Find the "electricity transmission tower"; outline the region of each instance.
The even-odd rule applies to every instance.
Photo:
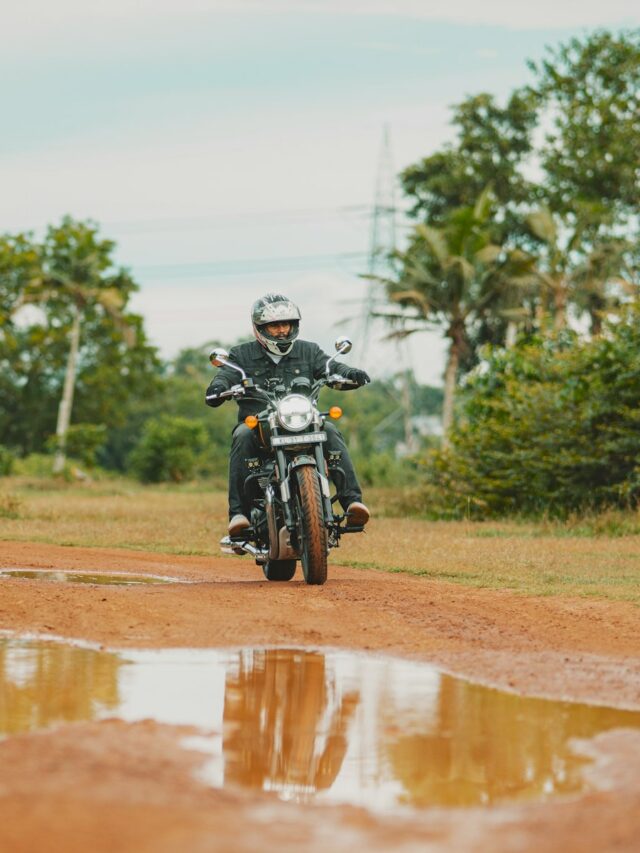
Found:
[[[376,180],[367,273],[369,277],[366,297],[364,301],[361,323],[361,361],[365,361],[368,344],[372,334],[374,323],[379,325],[385,321],[375,317],[379,310],[387,304],[384,286],[376,277],[393,277],[394,271],[392,256],[396,248],[396,201],[395,197],[396,179],[392,158],[389,126],[385,125],[383,129],[383,138]],[[415,448],[415,439],[411,417],[411,409],[409,379],[409,356],[406,343],[398,339],[396,345],[397,361],[401,369],[400,376],[401,385],[398,400],[403,419],[406,450],[411,453]]]
[[[374,205],[372,216],[370,242],[367,271],[368,277],[367,293],[364,301],[361,322],[362,331],[361,340],[361,358],[364,362],[376,310],[384,303],[383,285],[375,280],[375,276],[385,277],[392,273],[391,256],[396,247],[395,206],[395,176],[392,159],[389,128],[386,124],[383,129],[383,138],[376,180]]]

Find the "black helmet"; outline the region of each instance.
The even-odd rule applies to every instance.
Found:
[[[280,294],[269,293],[255,301],[251,310],[251,316],[255,337],[262,346],[275,355],[283,356],[289,353],[298,335],[301,316],[299,309],[291,300]],[[268,334],[264,328],[268,324],[278,322],[291,322],[291,329],[286,338],[276,338]]]

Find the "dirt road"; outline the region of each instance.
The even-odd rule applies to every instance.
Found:
[[[476,590],[408,576],[330,567],[330,581],[323,587],[306,587],[303,583],[268,584],[248,558],[190,558],[116,550],[67,548],[37,544],[0,542],[0,568],[52,568],[161,574],[186,582],[159,586],[93,586],[2,578],[0,589],[0,629],[88,640],[116,648],[259,646],[263,645],[324,646],[377,651],[432,662],[444,669],[484,683],[532,695],[569,699],[640,710],[640,611],[632,605],[578,599],[528,598],[503,591]],[[555,803],[455,810],[441,808],[401,815],[381,815],[350,806],[300,806],[239,789],[212,790],[193,774],[204,757],[180,747],[181,730],[149,721],[131,724],[111,720],[63,725],[43,732],[15,736],[0,742],[0,849],[10,851],[75,851],[348,850],[637,850],[640,837],[640,733],[616,731],[601,735],[588,747],[594,760],[588,771],[592,791]]]

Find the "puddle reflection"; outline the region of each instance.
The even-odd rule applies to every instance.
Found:
[[[152,575],[138,575],[123,573],[104,574],[100,573],[74,572],[62,570],[38,570],[13,569],[9,570],[0,570],[0,579],[4,576],[8,577],[35,580],[106,585],[162,584],[176,582],[176,579]]]
[[[570,749],[571,738],[588,738],[614,727],[640,727],[640,714],[599,707],[519,697],[443,675],[429,665],[341,652],[276,649],[238,650],[181,650],[104,652],[54,642],[0,639],[0,736],[36,729],[56,723],[116,716],[130,721],[152,717],[163,723],[191,724],[216,733],[192,744],[211,754],[203,772],[213,786],[233,785],[277,792],[281,798],[354,803],[372,807],[448,805],[462,806],[513,800],[540,800],[581,790],[583,762]]]
[[[240,654],[239,664],[231,668],[226,677],[224,711],[225,780],[245,786],[288,793],[314,793],[329,789],[335,781],[347,753],[349,728],[360,700],[360,690],[342,690],[323,653],[267,650]]]
[[[0,736],[36,730],[62,722],[88,721],[115,711],[119,704],[119,670],[123,662],[119,655],[60,643],[48,642],[0,640]]]

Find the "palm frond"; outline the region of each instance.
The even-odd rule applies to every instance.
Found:
[[[449,253],[446,238],[442,230],[422,223],[416,226],[416,232],[422,237],[433,254],[442,266],[446,263]]]
[[[528,215],[527,221],[536,236],[551,246],[555,246],[557,242],[557,229],[555,221],[551,212],[548,208],[544,206]]]
[[[418,306],[422,312],[423,316],[426,317],[432,312],[432,305],[425,295],[416,290],[407,290],[396,292],[390,295],[391,301],[398,302],[409,301]]]
[[[480,194],[475,203],[473,210],[474,219],[478,222],[485,222],[491,212],[494,197],[491,184],[489,184]]]
[[[492,264],[499,258],[503,251],[502,247],[494,244],[488,244],[476,252],[475,256],[480,263],[485,264]]]

